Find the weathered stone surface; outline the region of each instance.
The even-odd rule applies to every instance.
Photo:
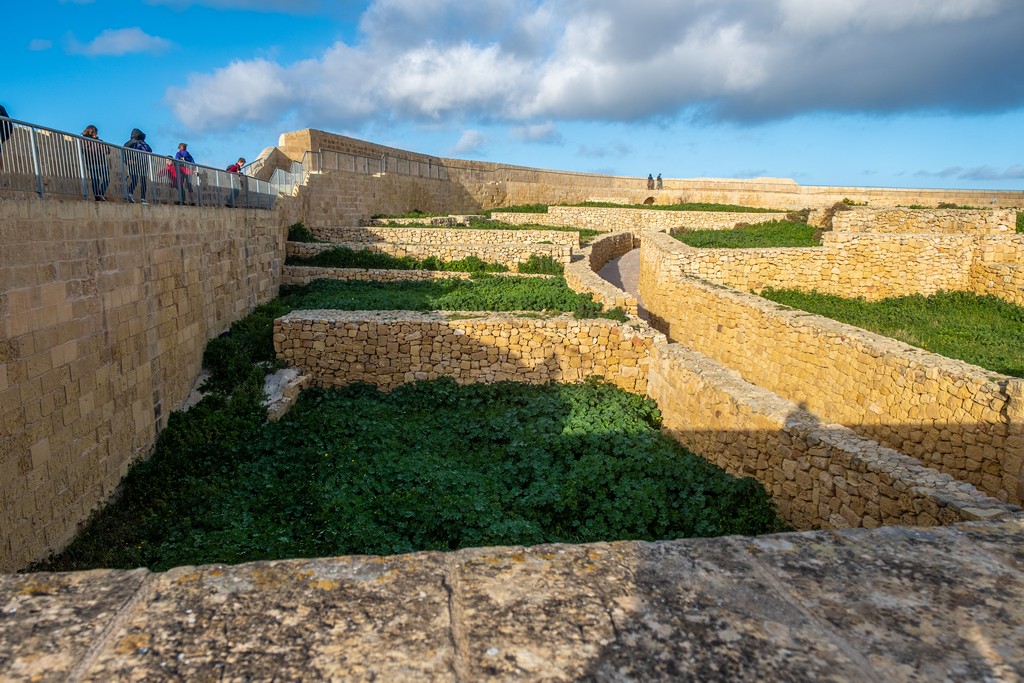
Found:
[[[964,681],[1011,680],[1024,668],[1024,573],[1019,548],[1024,547],[1024,518],[929,529],[893,528],[788,534],[762,537],[476,549],[386,557],[349,557],[180,568],[161,574],[114,571],[0,577],[0,679],[13,681],[494,680]]]

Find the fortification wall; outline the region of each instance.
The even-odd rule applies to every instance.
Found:
[[[95,507],[113,491],[132,461],[147,454],[172,410],[179,408],[198,373],[206,341],[277,293],[286,236],[275,213],[263,211],[38,201],[1,200],[0,209],[0,345],[0,570],[14,570],[63,546]]]
[[[992,519],[1010,515],[1016,508],[999,502],[949,476],[923,466],[920,461],[869,440],[838,424],[824,424],[792,402],[743,380],[738,373],[681,344],[656,344],[652,350],[647,393],[656,400],[663,415],[663,429],[685,446],[736,476],[753,476],[761,482],[777,504],[780,514],[797,529],[863,527],[874,528],[883,525],[933,526],[967,520]]]
[[[536,224],[590,229],[609,232],[618,232],[622,231],[639,232],[650,230],[666,231],[677,230],[730,230],[740,223],[759,223],[785,219],[786,213],[715,212],[709,211],[673,211],[653,209],[635,209],[592,207],[550,206],[547,214],[500,212],[491,213],[493,219],[515,225]]]
[[[631,392],[644,394],[647,382],[647,367],[652,346],[665,337],[645,326],[631,326],[604,319],[581,320],[566,315],[549,318],[518,317],[513,315],[448,312],[420,313],[408,311],[381,312],[295,311],[275,321],[274,342],[278,357],[310,376],[317,386],[335,386],[363,380],[387,391],[406,382],[449,376],[461,383],[495,382],[505,380],[532,383],[580,381],[591,375],[603,375],[606,380]]]
[[[974,485],[997,498],[1019,504],[1024,498],[1024,380],[1006,377],[956,360],[944,358],[856,328],[800,311],[691,276],[684,270],[689,251],[666,234],[645,234],[641,255],[640,293],[653,320],[673,340],[709,356],[728,367],[739,370],[743,378],[804,406],[828,422],[835,422]]]

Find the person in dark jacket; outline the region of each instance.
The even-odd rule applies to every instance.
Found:
[[[177,174],[181,191],[181,202],[185,201],[185,193],[187,193],[190,202],[194,202],[194,190],[191,177],[194,172],[194,159],[187,149],[187,143],[181,142],[178,146],[178,150],[174,157],[178,164]]]
[[[107,158],[108,152],[108,147],[102,143],[98,137],[98,128],[93,125],[89,125],[82,131],[82,136],[88,140],[83,141],[83,155],[86,167],[90,175],[95,201],[106,201],[106,194],[110,179],[109,167]]]
[[[140,200],[142,204],[147,204],[147,178],[149,171],[149,158],[147,154],[152,152],[151,147],[145,142],[146,134],[137,128],[132,130],[131,137],[124,145],[126,149],[123,153],[126,171],[127,182],[125,200],[131,203],[135,202],[134,192],[137,186],[141,185]]]

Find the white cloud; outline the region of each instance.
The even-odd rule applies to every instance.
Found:
[[[323,4],[320,0],[146,0],[147,4],[163,6],[167,6],[179,11],[187,9],[192,6],[201,6],[216,9],[237,9],[264,12],[296,13],[300,14],[312,12]]]
[[[562,137],[554,123],[550,122],[513,127],[510,132],[514,139],[526,142],[532,142],[548,144],[558,144],[562,142]]]
[[[642,7],[610,0],[374,0],[362,16],[360,40],[351,44],[337,42],[317,58],[289,64],[262,59],[236,62],[207,74],[191,74],[186,85],[168,93],[181,120],[190,125],[209,128],[243,120],[274,121],[294,114],[322,125],[357,126],[370,121],[509,123],[514,136],[530,135],[529,127],[569,120],[633,121],[690,116],[746,122],[780,119],[809,112],[882,113],[920,110],[994,112],[1024,106],[1022,79],[1024,3],[1012,0],[647,0]],[[200,104],[194,113],[175,103],[179,99]],[[204,4],[242,3],[248,0],[204,0]],[[188,0],[158,0],[180,5]]]
[[[28,47],[30,51],[44,51],[52,48],[53,44],[51,40],[37,38],[31,40]]]
[[[480,153],[488,142],[487,136],[481,132],[477,130],[470,129],[463,132],[458,142],[451,148],[451,153],[463,155]]]
[[[68,51],[73,54],[79,54],[89,56],[117,56],[135,53],[147,53],[158,54],[167,50],[173,45],[170,41],[159,37],[149,35],[137,27],[123,29],[106,29],[90,42],[82,45],[72,35],[69,39]]]

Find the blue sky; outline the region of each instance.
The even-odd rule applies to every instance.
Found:
[[[185,140],[198,162],[222,168],[241,156],[251,160],[285,131],[313,127],[432,155],[568,170],[645,177],[789,177],[802,184],[1024,190],[1024,0],[443,0],[144,0],[39,0],[5,6],[8,54],[0,100],[14,118],[74,133],[94,123],[105,141],[122,144],[135,126],[145,131],[155,152],[172,153]]]

